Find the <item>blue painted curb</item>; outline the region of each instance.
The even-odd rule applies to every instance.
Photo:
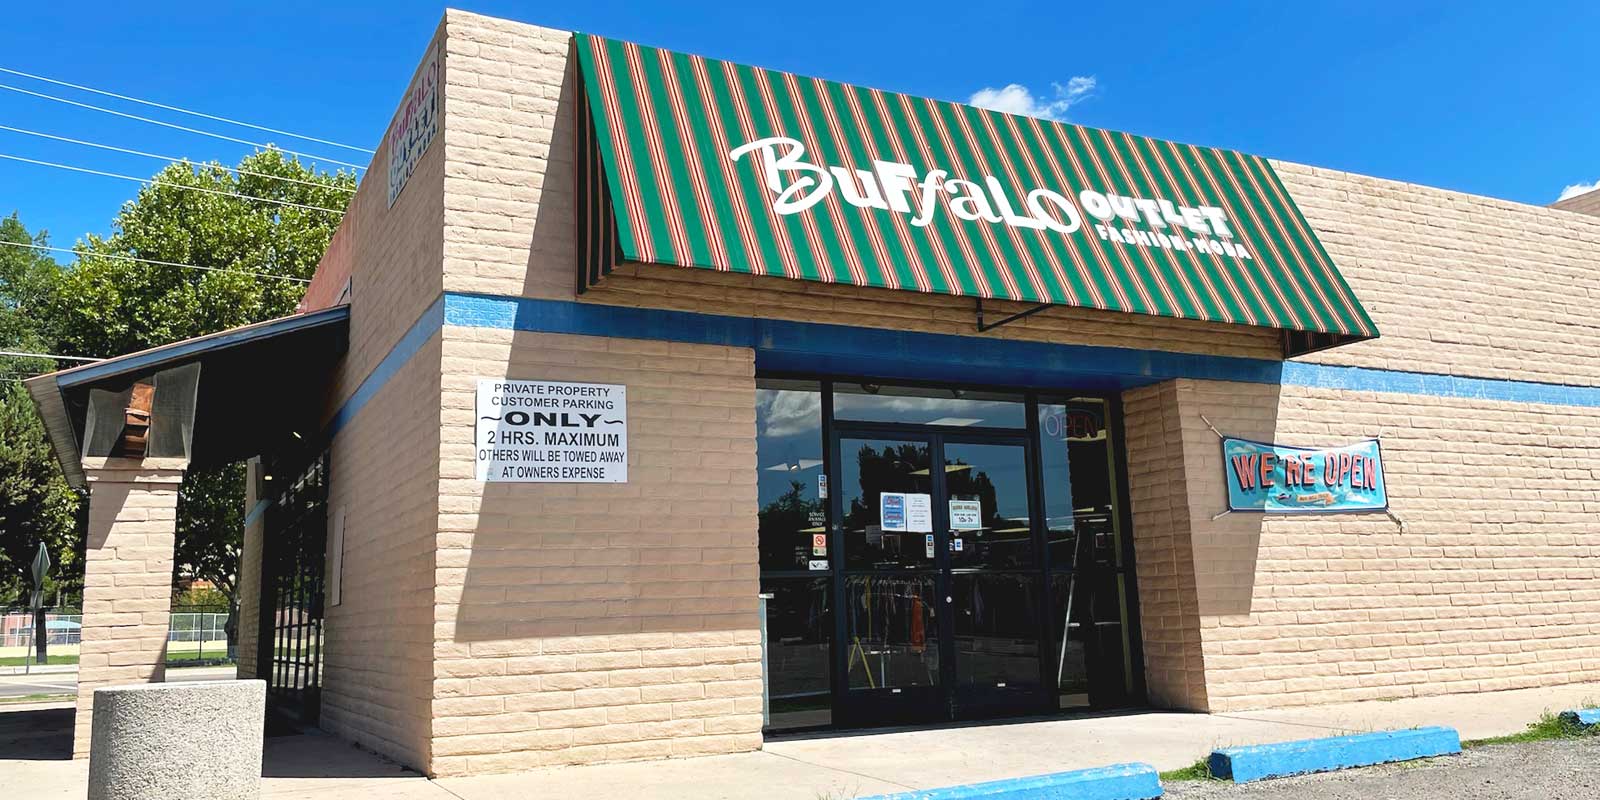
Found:
[[[1456,729],[1441,727],[1425,727],[1414,729],[1368,733],[1217,750],[1210,755],[1208,765],[1213,776],[1242,783],[1268,778],[1334,770],[1458,753],[1462,750]]]
[[[1560,715],[1563,720],[1576,724],[1581,727],[1600,725],[1600,708],[1589,708],[1565,711]]]
[[[865,800],[966,800],[970,798],[989,798],[995,800],[1148,800],[1161,797],[1162,791],[1156,770],[1150,764],[1130,763],[1097,768],[927,790],[879,796]]]

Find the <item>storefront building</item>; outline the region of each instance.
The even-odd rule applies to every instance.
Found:
[[[242,579],[256,598],[241,673],[268,677],[279,709],[437,776],[754,749],[773,733],[1156,706],[1211,712],[1559,684],[1599,678],[1600,334],[1592,324],[1600,219],[1216,150],[1014,116],[448,11],[309,291],[299,333],[270,325],[253,337],[332,336],[298,345],[337,362],[290,377],[311,422],[226,447],[256,453]],[[98,455],[71,432],[74,392],[138,377],[115,366],[32,385],[44,408],[60,396],[56,445],[65,462]],[[204,454],[208,364],[202,367],[192,464]],[[86,598],[85,654],[94,651],[93,595]]]

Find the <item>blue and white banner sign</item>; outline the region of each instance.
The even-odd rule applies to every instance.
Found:
[[[1274,513],[1322,513],[1387,510],[1388,502],[1381,450],[1378,440],[1372,439],[1337,448],[1320,449],[1293,447],[1225,437],[1223,443],[1229,510]]]

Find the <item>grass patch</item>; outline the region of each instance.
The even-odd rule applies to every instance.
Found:
[[[1158,777],[1162,782],[1177,781],[1190,781],[1213,780],[1214,776],[1210,773],[1207,759],[1203,758],[1186,767],[1159,773]]]
[[[203,649],[192,643],[170,643],[167,652],[167,664],[174,666],[204,666],[227,665],[235,662],[227,658],[226,645],[208,642]],[[47,661],[42,664],[33,661],[31,656],[0,656],[0,667],[21,667],[31,664],[35,666],[48,665],[77,665],[80,657],[76,654],[49,655]]]
[[[40,665],[38,662],[34,662],[31,656],[6,656],[0,658],[0,666],[24,666],[29,664]],[[79,659],[76,654],[69,655],[49,655],[45,664],[52,665],[76,665]]]
[[[1577,738],[1595,735],[1595,730],[1585,728],[1572,721],[1565,720],[1553,712],[1545,711],[1536,722],[1530,723],[1525,731],[1508,735],[1466,741],[1462,743],[1464,748],[1470,748],[1494,745],[1520,743]]]

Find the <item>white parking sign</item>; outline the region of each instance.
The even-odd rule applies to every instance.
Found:
[[[478,384],[476,403],[476,477],[489,482],[573,482],[622,483],[627,481],[627,438],[626,387],[622,385],[483,379]]]

